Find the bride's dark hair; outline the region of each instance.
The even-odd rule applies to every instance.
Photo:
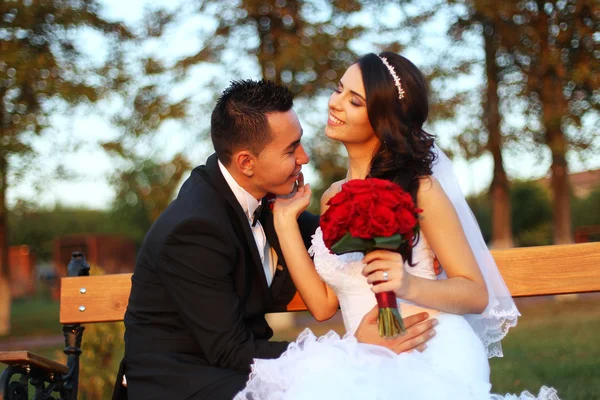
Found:
[[[428,115],[428,90],[423,75],[415,65],[404,57],[392,52],[384,52],[379,55],[370,53],[360,58],[357,62],[360,68],[365,89],[368,115],[370,123],[381,144],[375,152],[371,163],[369,176],[389,180],[398,184],[413,197],[415,203],[421,177],[432,175],[432,164],[437,156],[433,153],[434,136],[424,131],[423,127]],[[394,69],[404,92],[403,98],[399,100],[399,91],[389,70],[379,57],[385,58]]]
[[[366,97],[368,118],[375,133],[381,143],[373,155],[369,172],[369,177],[385,179],[395,182],[411,195],[416,204],[420,178],[432,175],[432,165],[436,158],[433,148],[435,137],[422,129],[428,115],[428,90],[423,75],[415,65],[403,56],[389,52],[384,52],[379,55],[371,53],[360,58],[357,62],[361,71]],[[409,264],[413,267],[411,247],[405,242],[398,250]],[[403,98],[399,99],[399,90],[390,71],[380,57],[385,58],[400,80]]]

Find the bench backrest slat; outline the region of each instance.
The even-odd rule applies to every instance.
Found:
[[[514,297],[576,293],[600,291],[600,243],[586,243],[580,244],[533,247],[491,251],[497,263],[506,283]],[[61,296],[60,319],[61,323],[83,323],[117,321],[123,320],[131,287],[131,274],[108,275],[70,278],[66,277],[61,279]],[[288,306],[288,311],[307,310],[298,294]],[[79,307],[86,307],[81,312]]]
[[[519,248],[491,252],[513,297],[520,297],[542,295],[551,295],[600,291],[600,242],[590,243]]]
[[[127,274],[119,274],[77,277],[65,277],[61,279],[60,318],[61,324],[76,323],[103,322],[118,321],[123,320],[127,305],[131,288],[131,273]]]

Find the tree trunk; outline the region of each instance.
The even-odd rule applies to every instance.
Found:
[[[552,132],[548,131],[548,143],[552,152],[551,179],[551,183],[553,203],[554,241],[555,244],[568,244],[574,242],[572,232],[572,223],[570,207],[570,188],[568,178],[568,168],[566,158],[566,141],[563,133],[559,129]]]
[[[10,295],[9,280],[8,249],[8,235],[7,220],[6,201],[7,173],[7,163],[4,154],[0,153],[0,336],[7,335],[10,331],[11,293]]]
[[[496,62],[496,46],[494,42],[495,28],[491,19],[485,19],[483,32],[485,44],[487,87],[487,98],[485,111],[487,128],[489,135],[487,146],[493,157],[494,163],[494,169],[493,178],[490,189],[490,194],[492,205],[492,248],[510,248],[514,246],[512,234],[511,209],[508,178],[503,165],[502,146],[502,139],[500,129],[500,122],[498,88],[498,74]]]
[[[494,175],[490,189],[490,194],[492,201],[492,238],[491,247],[495,249],[504,249],[514,247],[512,232],[511,211],[511,205],[508,181],[506,173],[502,165],[502,158],[500,148],[491,150],[494,157]]]
[[[562,80],[565,75],[565,66],[561,63],[557,48],[549,42],[548,33],[548,17],[540,16],[538,22],[538,31],[544,33],[540,35],[541,43],[540,62],[541,68],[541,78],[540,97],[542,114],[541,118],[545,133],[545,141],[552,154],[551,175],[551,185],[553,206],[554,244],[566,244],[573,243],[572,224],[570,206],[570,191],[568,177],[568,169],[566,157],[567,151],[567,140],[562,130],[562,121],[567,111],[567,102],[564,96]]]

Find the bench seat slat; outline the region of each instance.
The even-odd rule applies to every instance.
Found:
[[[27,351],[4,351],[0,353],[0,362],[4,364],[24,367],[28,366],[32,367],[36,367],[45,371],[61,375],[67,374],[68,370],[67,366],[34,353]]]
[[[519,297],[600,291],[600,243],[585,243],[581,244],[531,247],[492,251],[493,256],[513,297]],[[131,274],[108,275],[70,278],[66,277],[61,279],[61,297],[60,320],[61,324],[72,323],[85,323],[119,321],[123,320],[129,297],[131,286]],[[288,306],[288,311],[300,311],[307,310],[298,293]],[[85,306],[85,311],[79,311],[80,306]],[[85,293],[81,293],[81,288],[85,288]]]

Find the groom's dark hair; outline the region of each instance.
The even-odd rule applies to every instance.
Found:
[[[211,117],[211,139],[218,158],[225,165],[230,165],[232,153],[240,149],[249,149],[253,154],[258,155],[262,149],[273,139],[266,114],[274,112],[287,112],[293,107],[293,95],[291,91],[283,86],[267,80],[240,80],[231,82],[230,86],[224,91],[218,100]]]

